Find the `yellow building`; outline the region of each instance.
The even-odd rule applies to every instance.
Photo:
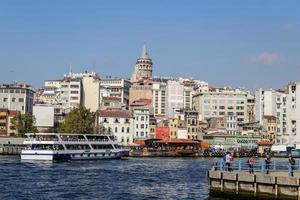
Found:
[[[265,130],[266,134],[263,134],[263,139],[267,140],[271,142],[275,142],[276,140],[277,125],[276,118],[275,116],[274,116],[267,115],[263,116],[263,129]]]
[[[174,119],[169,119],[169,120],[168,124],[170,132],[170,136],[173,140],[173,138],[178,138],[178,130],[184,130],[188,129],[186,127],[185,121],[177,119],[178,118],[172,118]]]
[[[13,130],[12,126],[11,121],[13,117],[20,114],[20,112],[19,111],[15,111],[6,109],[0,109],[0,136],[7,136],[14,135],[16,134],[16,130]]]

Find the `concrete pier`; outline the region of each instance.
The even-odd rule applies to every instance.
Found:
[[[208,172],[208,180],[210,195],[213,197],[227,197],[237,199],[235,198],[260,199],[296,199],[300,200],[300,173],[295,173],[295,177],[289,177],[287,172],[274,172],[267,175],[259,173],[254,174],[250,174],[246,172],[239,171],[235,172],[219,171],[212,170]]]
[[[25,147],[25,145],[23,145],[24,138],[20,138],[6,137],[0,137],[0,155],[19,155],[21,152]]]

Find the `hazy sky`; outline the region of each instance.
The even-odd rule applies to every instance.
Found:
[[[88,70],[97,72],[102,77],[109,75],[129,78],[133,71],[136,59],[140,54],[143,43],[147,43],[154,66],[154,75],[169,76],[183,76],[203,80],[214,86],[239,86],[251,89],[272,87],[277,88],[283,87],[291,81],[300,81],[300,1],[276,0],[222,0],[180,0],[151,0],[146,1],[136,0],[109,0],[105,1],[97,0],[34,0],[0,0],[0,83],[6,83],[14,81],[30,83],[35,87],[42,87],[44,79],[59,79],[72,67],[72,71],[77,72]]]

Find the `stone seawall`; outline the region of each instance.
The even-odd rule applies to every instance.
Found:
[[[24,139],[25,138],[21,138],[5,137],[0,137],[0,155],[19,155],[21,152],[25,147],[25,145],[23,145]]]
[[[276,173],[276,172],[269,175],[257,174],[249,174],[246,172],[228,172],[214,171],[212,170],[208,172],[208,182],[209,186],[210,196],[215,197],[225,197],[234,198],[259,199],[300,199],[300,177],[288,177],[287,173],[282,173],[280,172]]]

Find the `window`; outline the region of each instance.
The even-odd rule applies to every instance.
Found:
[[[16,102],[16,98],[12,98],[12,102]]]
[[[115,133],[119,132],[118,131],[118,128],[116,126],[115,128]]]
[[[118,117],[117,119],[116,117],[114,122],[116,123],[119,123]]]
[[[141,124],[141,128],[144,128],[144,124]]]
[[[122,134],[124,131],[124,127],[122,127]]]
[[[142,116],[141,119],[141,121],[144,121],[144,116]]]
[[[104,117],[103,122],[106,123],[108,122],[106,117],[105,119]]]
[[[128,126],[127,128],[127,133],[131,132],[130,131],[130,128]]]
[[[8,98],[3,98],[3,102],[7,102]]]

